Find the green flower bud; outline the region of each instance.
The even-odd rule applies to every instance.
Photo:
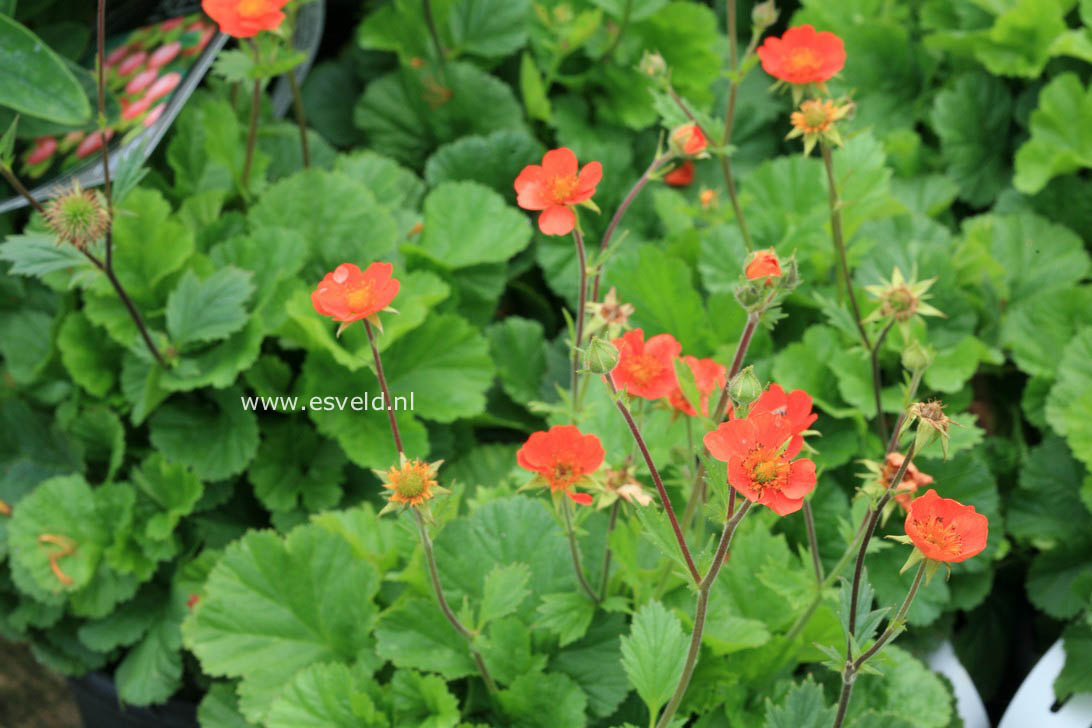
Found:
[[[933,358],[931,352],[914,338],[906,347],[902,353],[901,358],[903,367],[912,372],[917,372],[925,370],[931,363]]]
[[[665,59],[657,52],[653,52],[645,51],[639,64],[639,68],[640,72],[652,78],[659,78],[665,75],[667,70],[667,65]]]
[[[755,375],[753,366],[748,366],[741,371],[729,382],[728,389],[733,401],[742,406],[747,406],[754,402],[763,392],[762,384]]]
[[[587,370],[595,374],[607,374],[617,366],[620,356],[618,349],[610,342],[595,336],[587,348],[585,355],[585,365]]]
[[[766,0],[766,1],[755,5],[752,10],[751,17],[753,26],[759,30],[763,30],[773,25],[777,22],[779,16],[779,12],[773,0]]]

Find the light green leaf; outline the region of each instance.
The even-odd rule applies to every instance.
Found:
[[[317,512],[336,505],[341,497],[341,487],[346,459],[335,443],[320,436],[302,420],[293,418],[286,420],[272,420],[263,425],[262,441],[255,459],[248,472],[248,477],[254,488],[255,495],[269,511],[291,511],[302,506],[306,511]]]
[[[1001,332],[1001,344],[1010,349],[1010,353],[1020,370],[1030,375],[1053,378],[1056,374],[1061,360],[1058,353],[1063,351],[1087,318],[1087,311],[1092,309],[1092,287],[1082,286],[1076,288],[1068,287],[1043,292],[1014,303],[1003,314]]]
[[[185,597],[165,599],[154,613],[156,617],[147,633],[127,654],[116,669],[115,678],[119,697],[124,703],[141,706],[164,702],[181,687],[182,669],[181,637],[180,624],[186,612]]]
[[[282,539],[270,532],[251,532],[228,547],[208,578],[202,598],[182,626],[186,645],[198,657],[208,675],[240,677],[241,712],[251,721],[265,718],[279,691],[300,669],[318,662],[363,659],[374,649],[370,634],[377,614],[372,600],[378,589],[379,577],[371,565],[356,558],[345,540],[317,526],[301,526]]]
[[[589,710],[594,716],[603,717],[611,715],[623,701],[630,690],[625,671],[622,666],[621,638],[625,631],[626,621],[622,614],[611,614],[600,617],[583,638],[557,654],[551,660],[549,669],[569,675],[587,693]]]
[[[457,53],[463,52],[486,57],[498,57],[510,55],[526,43],[527,27],[531,19],[531,0],[455,0],[449,13],[449,27],[453,42],[453,51]]]
[[[686,263],[651,245],[641,245],[635,254],[619,258],[607,271],[605,286],[617,286],[620,300],[636,306],[636,312],[630,319],[631,325],[644,327],[646,339],[657,334],[668,333],[674,336],[688,353],[699,356],[709,353],[709,343],[706,338],[709,327],[708,318],[700,297],[692,283],[692,272]]]
[[[1088,558],[1092,548],[1092,543],[1086,536],[1079,541],[1059,544],[1052,550],[1039,552],[1033,559],[1027,578],[1027,595],[1034,605],[1052,617],[1063,620],[1072,618],[1086,608],[1092,595],[1092,561]]]
[[[963,230],[968,243],[989,251],[1000,266],[1003,286],[999,293],[1002,298],[1012,302],[1037,296],[1049,290],[1068,287],[1082,279],[1090,268],[1090,261],[1081,238],[1070,230],[1047,219],[1030,213],[1019,213],[1008,215],[984,215],[964,221]]]
[[[559,673],[532,674],[521,676],[508,688],[499,693],[498,700],[502,709],[509,716],[511,728],[554,728],[558,726],[575,726],[584,724],[587,699],[580,687],[567,675]]]
[[[242,408],[242,390],[233,388],[206,392],[211,402],[179,398],[160,408],[151,418],[149,436],[153,445],[169,459],[192,468],[194,473],[205,480],[220,480],[242,472],[253,458],[257,450],[259,441],[257,419],[253,412]]]
[[[155,453],[143,462],[139,468],[132,471],[131,478],[134,484],[163,511],[147,519],[144,530],[149,538],[160,540],[169,538],[181,518],[191,513],[204,491],[204,485],[196,475],[184,466],[168,462],[161,454]]]
[[[167,329],[175,345],[180,348],[192,343],[215,341],[226,338],[243,327],[247,322],[246,302],[254,291],[251,273],[232,267],[223,267],[201,280],[190,270],[184,274],[168,298],[166,312]]]
[[[455,269],[483,263],[503,262],[527,246],[531,239],[531,228],[526,216],[507,205],[499,194],[475,182],[445,182],[430,192],[424,203],[424,230],[419,246],[405,246],[446,268]]]
[[[460,714],[458,701],[449,691],[446,683],[441,677],[434,675],[424,675],[412,670],[397,670],[394,675],[389,686],[390,702],[393,708],[395,725],[413,725],[422,728],[452,728],[459,722]]]
[[[148,587],[141,591],[136,597],[101,619],[89,621],[80,626],[78,634],[80,641],[90,649],[102,652],[109,652],[117,648],[132,645],[142,638],[157,618],[157,606],[168,596],[156,587]]]
[[[159,284],[175,271],[180,270],[194,251],[194,236],[191,230],[171,215],[171,207],[158,191],[138,187],[129,194],[114,217],[114,264],[117,275],[129,294],[139,303],[161,305],[164,299],[160,294]],[[96,279],[93,289],[101,295],[113,298],[117,296],[105,277],[101,276]]]
[[[524,166],[539,163],[545,151],[543,144],[523,130],[500,130],[487,135],[464,136],[440,147],[429,157],[425,169],[425,176],[430,186],[435,187],[446,181],[475,181],[488,186],[505,197],[510,202],[515,201],[514,181]]]
[[[1092,624],[1079,622],[1068,626],[1063,634],[1063,644],[1066,656],[1065,664],[1054,682],[1054,693],[1059,700],[1065,700],[1075,693],[1092,693]]]
[[[537,321],[516,316],[509,316],[485,330],[489,339],[491,359],[496,363],[501,384],[504,390],[514,401],[525,405],[531,401],[539,399],[541,386],[547,370],[545,335],[542,325]]]
[[[1080,492],[1084,470],[1074,459],[1064,440],[1056,436],[1049,436],[1031,450],[1019,473],[1019,496],[1009,499],[1006,514],[1008,530],[1017,538],[1036,542],[1041,545],[1073,543],[1092,530],[1092,514],[1082,506]]]
[[[1039,106],[1030,116],[1031,138],[1017,150],[1015,158],[1016,174],[1013,182],[1017,189],[1027,194],[1037,193],[1055,176],[1092,166],[1092,131],[1085,125],[1072,122],[1092,114],[1092,87],[1085,89],[1075,73],[1063,73],[1054,78],[1039,94]]]
[[[263,723],[267,728],[360,728],[387,727],[386,716],[378,710],[349,667],[338,663],[320,663],[307,666],[294,676],[291,681],[277,697]]]
[[[1002,79],[979,72],[971,72],[958,77],[935,97],[931,116],[934,128],[941,141],[941,150],[948,177],[959,185],[961,198],[973,205],[984,206],[990,203],[1007,184],[1010,173],[1006,143],[1012,115],[1012,96]]]
[[[374,376],[364,369],[352,374],[323,354],[312,352],[307,356],[294,393],[321,434],[336,440],[350,461],[364,468],[388,468],[397,461],[397,455],[384,411],[370,409],[370,403],[382,393]],[[428,439],[424,426],[409,412],[399,409],[396,415],[405,450],[412,457],[424,457],[428,450]],[[355,396],[369,401],[369,411],[354,411],[349,405]],[[391,385],[391,398],[408,397],[410,392]]]
[[[1057,379],[1048,396],[1046,407],[1046,418],[1055,431],[1063,435],[1067,435],[1072,417],[1087,416],[1087,412],[1078,411],[1075,406],[1082,394],[1092,389],[1092,327],[1085,326],[1073,337],[1062,353],[1057,372]]]
[[[563,592],[555,594],[545,594],[537,608],[539,618],[534,627],[547,630],[557,635],[561,648],[582,638],[586,633],[595,614],[595,605],[581,592]]]
[[[303,270],[316,284],[321,277],[344,262],[353,262],[362,268],[390,253],[404,231],[399,231],[390,210],[380,204],[365,183],[340,173],[310,168],[269,186],[249,213],[248,220],[255,229],[276,228],[294,233],[298,243],[310,250],[311,264]]]
[[[430,317],[420,326],[392,345],[382,357],[392,398],[398,394],[414,393],[414,410],[420,417],[441,422],[451,422],[458,418],[477,415],[485,409],[485,392],[493,382],[493,365],[488,354],[488,344],[484,336],[474,327],[459,317],[445,314]]]
[[[671,696],[683,670],[688,640],[677,617],[669,611],[658,601],[649,601],[637,612],[633,619],[630,635],[622,638],[622,664],[627,676],[652,715],[656,715]]]
[[[384,612],[375,629],[377,655],[392,662],[395,666],[439,673],[449,680],[453,680],[477,673],[477,669],[469,654],[467,642],[444,617],[433,599],[410,598]]]
[[[977,370],[980,362],[985,361],[994,364],[1002,363],[986,345],[976,337],[969,335],[963,338],[955,347],[941,350],[937,353],[929,367],[925,372],[924,379],[926,385],[933,390],[949,393],[958,392]]]
[[[92,109],[83,89],[65,62],[44,42],[24,26],[8,15],[0,14],[0,105],[9,107],[24,114],[61,124],[75,126],[87,122],[91,117]]]
[[[368,150],[364,149],[345,155],[339,155],[335,163],[334,170],[367,186],[379,203],[390,208],[398,207],[413,210],[417,210],[425,193],[425,185],[413,172],[387,157]]]
[[[10,548],[16,584],[39,600],[56,602],[54,595],[77,591],[89,584],[96,571],[104,548],[109,540],[109,535],[98,514],[94,493],[81,475],[70,475],[51,478],[41,483],[18,503],[8,525]],[[66,581],[51,567],[51,557],[55,553],[54,562]],[[39,538],[44,535],[58,543],[43,542]],[[71,546],[71,553],[60,555],[66,550],[65,543]]]
[[[567,549],[559,527],[543,503],[523,496],[511,496],[479,506],[468,517],[449,522],[435,539],[435,553],[448,601],[457,604],[468,596],[473,604],[482,599],[486,575],[495,567],[518,563],[528,564],[531,572],[529,587],[533,595],[562,592],[576,587]],[[533,597],[528,597],[521,606],[520,614],[530,613]],[[480,559],[482,553],[491,554],[488,560]]]
[[[82,312],[74,311],[66,316],[58,332],[57,345],[61,356],[61,360],[72,379],[89,393],[98,397],[104,397],[114,386],[120,366],[120,354],[117,348],[103,338],[102,333],[96,329]]]
[[[217,681],[212,683],[198,707],[197,716],[200,724],[206,728],[253,728],[253,724],[245,720],[238,710],[238,703],[233,684],[221,681]]]
[[[52,356],[51,333],[54,322],[54,316],[39,310],[24,308],[16,311],[5,311],[0,320],[0,353],[3,357],[6,372],[16,384],[26,385],[34,381],[47,365]]]
[[[775,706],[769,698],[766,699],[766,717],[765,728],[825,728],[834,721],[834,708],[828,705],[821,687],[814,683],[809,677],[802,683],[794,683],[782,701]]]
[[[445,65],[445,82],[441,85],[434,76],[407,69],[389,74],[372,81],[354,108],[354,120],[369,136],[372,147],[387,150],[400,161],[418,168],[433,148],[441,144],[469,134],[485,134],[502,129],[523,129],[522,109],[509,86],[499,79],[468,63],[450,62]]]
[[[871,710],[884,713],[892,719],[900,719],[917,728],[947,728],[952,720],[952,696],[939,676],[900,647],[888,646],[883,650],[883,655],[888,664],[880,666],[883,675],[862,675],[858,677],[854,697],[852,712],[859,714]],[[871,723],[869,728],[876,728],[877,723]],[[892,725],[889,721],[879,725]]]
[[[0,248],[0,260],[12,263],[10,274],[41,277],[59,270],[79,271],[91,267],[89,260],[72,245],[58,245],[54,238],[45,234],[29,232],[25,234],[8,236]]]
[[[552,113],[546,87],[533,55],[526,51],[521,55],[520,72],[520,88],[526,110],[529,117],[546,122],[550,121]]]
[[[478,615],[479,628],[492,621],[506,616],[516,611],[530,592],[527,585],[531,575],[528,565],[520,563],[513,563],[502,566],[497,566],[487,574],[484,583],[482,600]]]
[[[532,652],[532,633],[519,616],[510,616],[491,623],[485,632],[485,640],[480,640],[482,656],[491,674],[500,685],[510,685],[520,676],[533,672],[541,672],[546,666],[548,656]]]

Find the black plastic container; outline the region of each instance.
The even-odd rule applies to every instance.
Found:
[[[80,713],[84,728],[198,728],[196,704],[172,700],[163,705],[144,708],[121,705],[112,677],[102,673],[94,672],[78,678],[69,678],[69,683]]]

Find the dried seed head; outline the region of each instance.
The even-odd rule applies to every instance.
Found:
[[[55,235],[60,243],[70,243],[78,248],[83,249],[103,237],[110,226],[110,213],[101,195],[94,190],[82,190],[78,183],[68,190],[47,203],[44,216],[46,224]]]

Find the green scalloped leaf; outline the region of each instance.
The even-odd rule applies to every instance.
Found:
[[[206,391],[207,400],[185,399],[179,398],[164,405],[151,417],[149,437],[153,445],[169,459],[192,468],[199,477],[206,480],[221,480],[244,471],[257,452],[259,442],[257,416],[242,406],[242,389],[231,389]]]
[[[1092,166],[1092,128],[1074,121],[1092,116],[1092,86],[1084,89],[1076,73],[1063,73],[1056,77],[1040,92],[1038,108],[1030,114],[1031,137],[1016,152],[1014,186],[1023,193],[1032,194],[1039,192],[1052,177]]]

